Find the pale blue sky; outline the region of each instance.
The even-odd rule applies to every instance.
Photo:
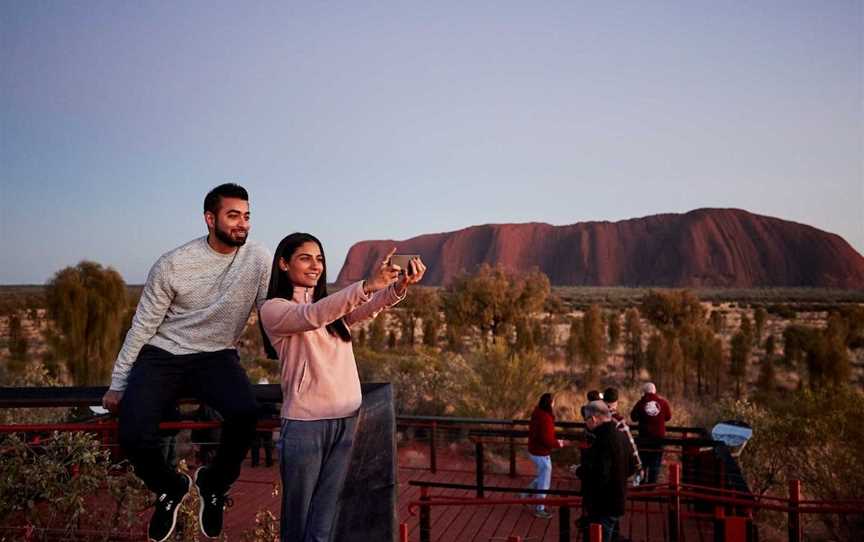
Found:
[[[366,239],[398,239],[485,223],[542,221],[554,224],[619,219],[705,207],[734,207],[804,223],[839,234],[864,253],[864,55],[862,1],[502,2],[208,2],[32,1],[0,0],[0,191],[3,251],[0,284],[45,282],[57,270],[86,258],[117,268],[129,283],[140,283],[159,254],[205,232],[201,211],[204,193],[220,182],[236,180],[250,189],[254,237],[272,249],[282,236],[296,230],[313,232],[323,240],[334,280],[351,243]]]

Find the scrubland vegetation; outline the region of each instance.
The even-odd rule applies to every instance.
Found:
[[[446,288],[415,288],[400,306],[352,333],[362,380],[393,382],[398,413],[503,418],[525,417],[543,391],[558,392],[558,418],[575,420],[586,390],[614,385],[622,389],[622,410],[627,410],[638,399],[638,383],[653,380],[674,405],[674,424],[710,427],[722,419],[741,419],[753,425],[755,435],[740,458],[750,486],[758,494],[785,495],[789,479],[801,479],[809,499],[860,499],[864,485],[864,431],[858,417],[864,409],[864,292],[805,289],[699,290],[552,287],[541,272],[516,274],[484,265],[474,275],[462,275]],[[131,321],[140,288],[126,286],[115,271],[84,261],[79,266],[62,270],[44,287],[0,290],[0,380],[5,385],[107,385],[112,363]],[[241,357],[252,381],[278,382],[278,363],[264,358],[258,326],[253,315],[240,342]],[[38,421],[70,416],[64,408],[48,411],[0,413],[5,421]],[[859,527],[852,519],[823,518],[819,531],[839,538]],[[11,511],[0,502],[0,518]]]

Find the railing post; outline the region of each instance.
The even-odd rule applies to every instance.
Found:
[[[419,524],[420,530],[420,542],[431,542],[431,510],[428,501],[429,501],[428,488],[424,487],[421,487],[421,494],[420,501],[421,499]]]
[[[802,539],[802,533],[799,508],[801,497],[801,480],[791,480],[789,486],[789,501],[790,511],[788,515],[788,536],[789,542],[800,542]]]
[[[725,542],[725,510],[723,506],[717,505],[714,509],[714,542]]]
[[[409,531],[407,523],[401,523],[399,527],[399,542],[409,542]]]
[[[436,420],[431,422],[430,437],[430,469],[432,473],[437,473],[437,467],[436,442],[437,424]]]
[[[570,508],[566,505],[561,505],[559,511],[559,542],[570,542],[571,536]]]
[[[676,542],[680,539],[681,516],[680,481],[681,469],[681,465],[676,463],[669,466],[669,484],[672,494],[669,510],[669,538],[670,542]]]
[[[600,524],[592,523],[589,527],[589,542],[602,542],[603,534],[602,526]]]
[[[477,493],[477,498],[484,498],[484,447],[482,441],[478,440],[475,444],[475,461]]]
[[[511,433],[509,437],[509,473],[510,477],[516,477],[516,451],[515,438]],[[511,420],[511,431],[515,431],[515,423]]]

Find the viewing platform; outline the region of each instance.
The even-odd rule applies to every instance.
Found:
[[[528,507],[540,501],[522,496],[534,473],[526,454],[527,421],[411,416],[395,416],[389,384],[364,384],[364,401],[349,477],[346,482],[336,541],[561,541],[582,539],[578,523],[581,512],[580,483],[568,469],[584,436],[583,423],[557,422],[558,436],[571,444],[554,455],[552,485],[544,501],[553,518],[537,518]],[[707,437],[700,428],[672,427],[664,442],[665,462],[659,484],[629,488],[625,515],[620,522],[620,541],[754,541],[759,539],[757,516],[762,510],[783,514],[788,522],[788,541],[802,541],[802,517],[808,514],[864,514],[864,501],[822,502],[802,500],[800,484],[790,485],[790,498],[758,497],[750,492],[735,458],[725,445]],[[226,511],[224,535],[229,540],[256,540],[253,530],[278,530],[281,497],[278,450],[273,450],[274,462],[253,467],[248,456],[231,493],[232,506]],[[17,540],[144,540],[151,508],[144,506],[134,511],[136,521],[123,531],[105,522],[105,494],[97,491],[86,499],[87,513],[72,532],[28,525],[22,514],[10,514],[0,526],[0,539]],[[97,405],[105,388],[4,388],[0,390],[0,408],[30,408]],[[21,424],[0,426],[0,432],[22,434],[35,455],[55,431],[84,431],[96,435],[113,456],[122,457],[116,443],[116,421],[104,416],[73,423],[51,424]],[[282,398],[278,385],[259,385],[254,387],[260,403],[276,403]],[[164,422],[165,429],[218,428],[219,422]],[[176,540],[191,540],[189,529],[198,529],[194,521],[180,520]],[[267,435],[279,426],[277,419],[262,419],[258,430]],[[197,465],[194,453],[185,459],[184,467],[193,470]]]

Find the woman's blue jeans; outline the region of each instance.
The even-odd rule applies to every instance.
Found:
[[[550,456],[536,456],[529,453],[529,457],[536,467],[537,475],[528,487],[528,489],[543,490],[549,489],[551,485],[551,481],[552,465]],[[545,498],[545,494],[528,494],[527,497],[532,498]],[[544,507],[542,504],[535,507],[539,511],[544,511]]]
[[[280,467],[283,490],[280,533],[282,542],[330,542],[333,535],[335,522],[339,509],[339,500],[350,462],[357,417],[308,421],[282,419],[281,428],[281,462]]]

